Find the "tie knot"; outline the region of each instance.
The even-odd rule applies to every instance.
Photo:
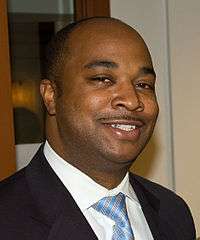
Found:
[[[100,212],[116,222],[122,224],[124,223],[120,220],[128,213],[126,213],[126,209],[125,196],[124,194],[120,192],[120,193],[114,196],[111,196],[105,197],[100,200],[95,204],[94,203],[93,208],[99,212]]]

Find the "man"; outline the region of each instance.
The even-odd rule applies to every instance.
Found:
[[[121,239],[152,240],[152,239],[185,240],[195,239],[195,231],[193,221],[188,208],[182,199],[170,191],[156,184],[127,172],[129,168],[146,145],[153,131],[158,113],[158,106],[155,93],[155,74],[149,52],[146,45],[141,37],[134,29],[118,20],[110,18],[91,18],[70,25],[60,31],[49,45],[47,55],[47,68],[46,79],[41,82],[41,93],[47,110],[46,125],[46,136],[47,140],[27,167],[3,182],[0,188],[0,228],[1,238],[5,240],[16,239],[58,240],[73,239],[98,239],[102,240]]]

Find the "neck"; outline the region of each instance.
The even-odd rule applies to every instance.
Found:
[[[67,154],[68,155],[60,156],[64,159],[69,163],[87,175],[91,178],[96,182],[104,187],[109,190],[114,188],[118,186],[122,181],[127,173],[129,169],[130,165],[125,166],[122,164],[115,164],[117,163],[112,164],[108,164],[108,162],[103,159],[99,159],[95,161],[94,162],[94,157],[97,157],[95,156],[89,155],[89,157],[82,154],[79,156],[73,156],[73,154],[70,154],[70,156]],[[94,163],[99,163],[98,162],[102,164],[96,164]]]
[[[101,174],[98,172],[94,174],[94,173],[91,175],[90,176],[93,180],[102,186],[109,190],[116,188],[122,181],[124,178],[127,172],[126,170],[125,172],[107,173]]]

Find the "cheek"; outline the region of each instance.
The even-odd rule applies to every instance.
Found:
[[[105,110],[108,106],[109,101],[108,97],[103,95],[104,94],[87,94],[83,96],[82,95],[81,99],[80,99],[76,102],[76,106],[80,107],[82,112],[86,115],[90,116],[92,115],[96,115],[100,112],[105,111]]]
[[[153,119],[153,120],[157,118],[159,111],[158,103],[157,102],[156,98],[154,99],[150,99],[145,102],[145,111],[144,109],[145,113],[149,116],[149,118]]]

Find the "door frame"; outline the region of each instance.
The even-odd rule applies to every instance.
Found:
[[[0,11],[1,9],[0,20],[0,50],[1,54],[0,55],[0,107],[1,111],[0,118],[0,153],[1,157],[0,164],[0,180],[8,176],[13,173],[16,169],[15,156],[14,133],[13,118],[13,108],[12,104],[11,85],[10,63],[9,50],[8,30],[7,11],[7,0],[0,0]]]

